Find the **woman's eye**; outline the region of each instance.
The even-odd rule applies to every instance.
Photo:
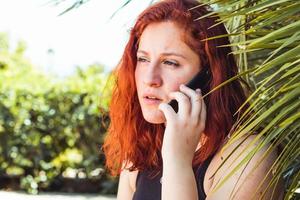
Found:
[[[142,57],[138,57],[137,60],[139,62],[147,62],[147,59]]]
[[[177,67],[179,66],[179,63],[173,61],[169,61],[167,60],[163,62],[165,64]]]

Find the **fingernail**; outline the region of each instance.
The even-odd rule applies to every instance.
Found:
[[[196,93],[197,91],[200,95],[201,92],[201,89],[197,88],[199,89],[196,89]]]
[[[158,106],[158,109],[161,109],[161,104],[162,104],[161,102]]]

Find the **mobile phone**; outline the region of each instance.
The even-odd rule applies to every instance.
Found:
[[[205,85],[208,83],[209,79],[209,68],[207,67],[205,67],[194,76],[186,85],[188,87],[194,90],[197,90],[195,89],[200,88],[203,96],[206,92],[205,89]],[[174,99],[167,103],[173,108],[176,113],[178,112],[178,102]]]

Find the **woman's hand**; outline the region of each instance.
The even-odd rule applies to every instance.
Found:
[[[181,165],[192,164],[193,157],[196,149],[199,142],[201,133],[205,130],[206,114],[206,108],[200,89],[193,90],[184,85],[180,85],[180,91],[169,93],[169,98],[178,100],[178,113],[175,112],[170,105],[166,103],[161,103],[158,108],[163,112],[166,119],[166,127],[162,147],[162,156],[164,163],[168,163],[172,162]]]

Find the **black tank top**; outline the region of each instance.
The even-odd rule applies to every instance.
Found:
[[[142,171],[139,171],[137,176],[136,183],[136,190],[133,196],[133,200],[161,200],[161,185],[160,180],[162,176],[162,172],[161,172],[153,178],[150,178],[150,171],[146,170]],[[197,184],[198,194],[198,196],[199,200],[205,200],[206,196],[205,192],[204,191],[204,186],[203,184],[206,171],[213,157],[213,155],[208,158],[208,159],[204,161],[202,165],[196,169],[195,167],[194,171]]]

